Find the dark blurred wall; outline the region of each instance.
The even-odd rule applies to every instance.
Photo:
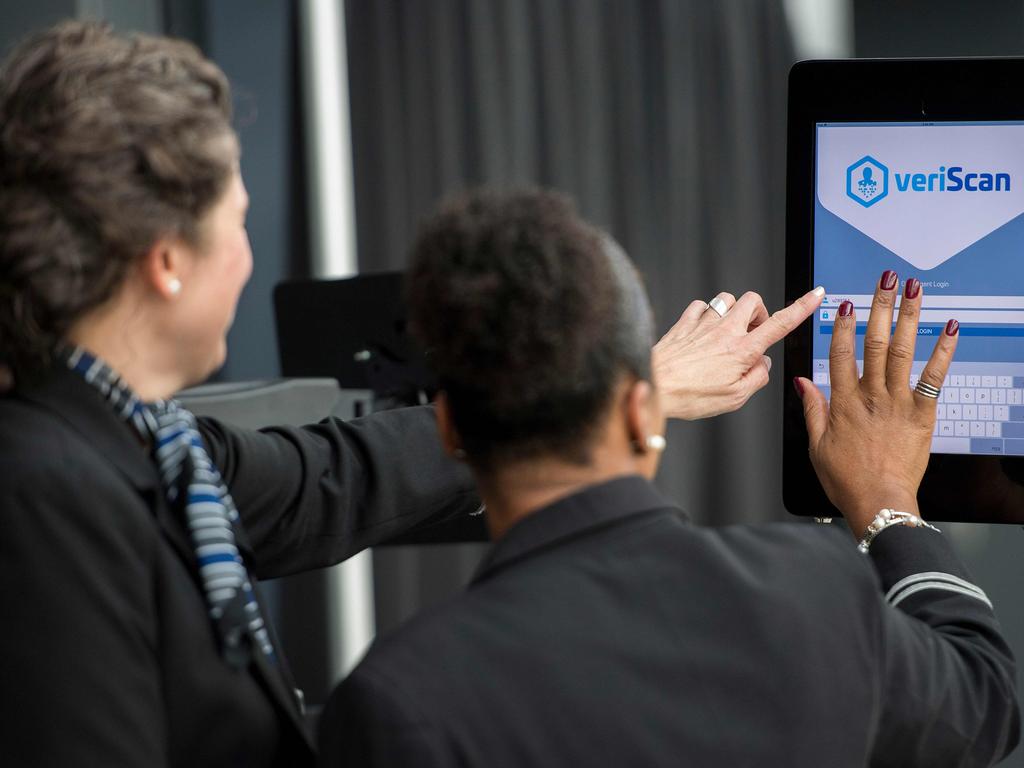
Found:
[[[854,43],[857,57],[926,57],[1024,55],[1024,1],[1013,0],[854,0]]]
[[[299,85],[296,57],[294,2],[251,2],[247,0],[220,0],[179,5],[179,13],[171,23],[181,22],[184,35],[188,24],[204,52],[222,67],[232,84],[236,126],[242,146],[242,171],[251,199],[247,223],[254,259],[254,273],[243,293],[229,338],[227,362],[217,377],[220,381],[274,378],[279,372],[272,303],[272,288],[283,278],[308,275],[305,229]]]
[[[362,271],[404,268],[417,223],[443,196],[477,185],[511,186],[533,184],[556,188],[575,198],[583,215],[615,235],[643,272],[661,330],[667,329],[693,298],[711,299],[718,291],[758,290],[774,310],[783,299],[786,77],[794,54],[781,3],[762,0],[651,0],[643,3],[600,0],[350,0],[346,1],[359,264]],[[781,518],[781,388],[777,379],[741,412],[710,421],[672,424],[658,483],[699,522],[721,523]],[[382,628],[432,601],[470,573],[478,551],[466,547],[379,552],[377,574],[389,601],[378,601]],[[775,371],[782,371],[778,349]]]
[[[35,0],[31,2],[5,2],[0,5],[0,55],[6,55],[12,45],[29,32],[56,22],[62,19],[74,17],[76,12],[76,0]]]
[[[418,220],[429,213],[440,197],[477,185],[545,185],[573,196],[585,217],[610,231],[626,248],[644,275],[661,330],[667,329],[693,298],[711,299],[718,291],[757,290],[774,310],[783,298],[786,80],[794,52],[781,3],[756,0],[616,2],[595,0],[347,0],[347,14],[359,262],[362,270],[403,268]],[[717,523],[780,518],[780,389],[777,380],[739,413],[711,421],[673,424],[658,483],[698,520]]]

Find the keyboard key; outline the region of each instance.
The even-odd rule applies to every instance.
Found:
[[[971,403],[975,402],[975,390],[972,388],[968,388],[964,387],[966,388],[961,388],[959,392],[960,402],[965,403]]]
[[[989,421],[993,419],[993,406],[989,405],[980,405],[978,408],[978,420]]]
[[[949,375],[949,382],[951,386],[960,387],[965,386],[964,375]]]
[[[950,403],[960,403],[960,389],[955,387],[947,387],[942,389],[941,394],[943,402]]]
[[[1001,389],[990,389],[991,397],[991,402],[994,404],[1006,404],[1006,396],[1007,390]]]
[[[970,421],[970,433],[971,437],[984,437],[986,432],[985,422],[975,421]]]
[[[1024,389],[1024,376],[1014,376],[1012,386],[1018,389]]]
[[[963,418],[962,413],[962,406],[958,404],[948,404],[946,412],[948,420],[958,420]]]
[[[938,453],[970,453],[971,438],[946,437],[940,436],[933,438],[931,450]]]
[[[1020,389],[1009,389],[1007,392],[1007,403],[1013,405],[1021,405],[1024,401],[1024,392]]]
[[[947,418],[946,414],[946,410],[947,406],[943,403],[938,403],[936,411],[936,419],[940,421]]]
[[[1009,409],[1011,421],[1024,421],[1024,406],[1011,406]]]
[[[948,421],[944,421],[939,423],[939,436],[953,436],[954,432],[954,422]]]
[[[996,386],[996,377],[991,375],[983,375],[981,378],[981,387],[991,388]]]
[[[997,421],[1009,421],[1009,407],[1004,405],[994,406],[994,419]]]
[[[992,438],[997,438],[1001,437],[1001,426],[1000,422],[995,421],[986,422],[986,436]]]
[[[965,378],[965,385],[969,387],[981,387],[980,376],[976,375],[967,375]]]
[[[971,444],[971,452],[977,454],[994,454],[998,455],[1003,453],[1003,441],[1000,439],[984,438],[972,438],[970,442]]]
[[[978,419],[978,406],[974,404],[966,404],[961,406],[964,419],[973,421]]]
[[[954,421],[955,429],[955,435],[961,437],[966,437],[970,435],[970,431],[969,422],[965,421]]]
[[[990,390],[985,388],[980,388],[975,390],[975,401],[980,404],[981,403],[987,403],[991,402],[990,397]]]
[[[1005,438],[1024,439],[1024,422],[1001,422],[1001,435]]]
[[[1004,452],[1009,455],[1024,455],[1024,439],[1011,439],[1004,442]]]
[[[1012,387],[1012,376],[998,376],[997,379],[997,384],[996,384],[999,388],[1008,389]]]
[[[828,373],[819,371],[814,371],[813,376],[813,383],[818,384],[824,385],[829,383],[828,378]]]

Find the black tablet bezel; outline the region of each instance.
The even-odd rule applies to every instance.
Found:
[[[786,298],[788,304],[812,288],[815,178],[814,157],[816,124],[824,122],[886,122],[1024,120],[1024,57],[980,59],[850,60],[798,62],[791,70],[789,80],[787,177],[786,264]],[[1024,457],[933,454],[919,494],[922,513],[927,519],[973,522],[1024,523]],[[785,387],[784,404],[783,503],[792,514],[807,516],[837,516],[810,466],[801,402],[792,387]],[[787,337],[785,348],[785,374],[788,381],[797,376],[811,377],[812,351],[812,325],[809,321]]]

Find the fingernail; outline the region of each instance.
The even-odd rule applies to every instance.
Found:
[[[848,301],[843,301],[840,305],[838,313],[840,317],[850,317],[853,313],[854,307],[853,303],[847,300]]]
[[[920,292],[921,284],[919,280],[914,278],[909,278],[905,285],[905,290],[904,294],[906,299],[916,299]]]
[[[881,288],[884,290],[890,290],[895,287],[898,279],[898,276],[896,272],[891,270],[887,270],[883,272],[881,279]]]
[[[959,324],[957,320],[952,319],[947,322],[945,330],[945,334],[948,336],[956,336],[958,332],[959,328]]]
[[[824,286],[818,286],[812,291],[817,297],[822,298],[824,297],[826,292]]]
[[[797,394],[802,398],[803,394],[802,382],[799,377],[794,377],[792,381]]]
[[[764,355],[764,360],[766,368],[769,371],[769,373],[772,367],[772,360],[770,356]]]

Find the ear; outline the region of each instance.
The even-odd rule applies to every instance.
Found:
[[[171,300],[179,294],[182,288],[184,274],[188,265],[184,243],[179,239],[166,236],[162,236],[154,242],[141,261],[141,271],[146,286],[165,299]]]
[[[451,412],[445,392],[439,392],[435,400],[435,413],[439,432],[443,447],[447,455],[454,457],[461,451],[461,441],[458,435],[451,417]]]
[[[657,395],[650,382],[642,380],[636,380],[629,385],[626,394],[625,403],[628,437],[636,453],[645,454],[650,450],[647,439],[655,435],[660,435],[662,427],[658,408]]]

